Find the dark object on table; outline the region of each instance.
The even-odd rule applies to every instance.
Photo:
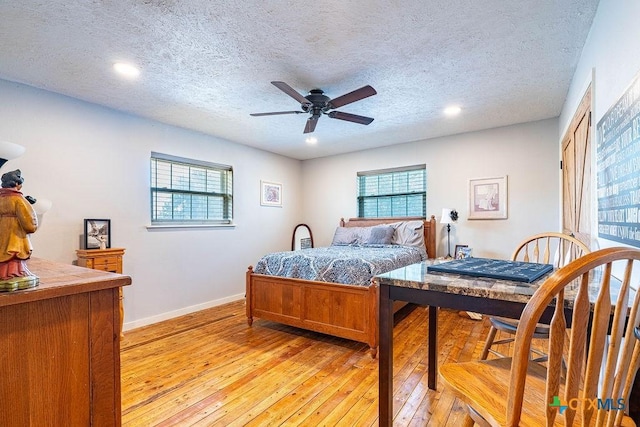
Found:
[[[515,261],[511,261],[483,258],[464,258],[436,265],[428,266],[427,272],[438,272],[499,279],[525,282],[530,283],[538,279],[553,270],[552,264],[541,264]]]

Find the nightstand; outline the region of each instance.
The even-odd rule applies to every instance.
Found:
[[[125,250],[124,248],[110,248],[108,249],[96,249],[76,250],[77,256],[77,265],[82,267],[121,274],[122,274],[122,260]],[[120,337],[123,338],[123,322],[124,318],[123,297],[122,288],[119,288],[120,325]]]

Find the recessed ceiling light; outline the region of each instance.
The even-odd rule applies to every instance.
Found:
[[[113,65],[114,70],[120,74],[126,77],[130,78],[134,78],[138,76],[140,72],[138,68],[132,65],[124,63],[118,62]]]
[[[313,137],[310,136],[305,139],[305,142],[308,144],[313,145],[317,143],[317,138]]]
[[[450,116],[454,116],[460,113],[461,112],[461,108],[458,106],[452,106],[445,108],[444,113],[445,115]]]

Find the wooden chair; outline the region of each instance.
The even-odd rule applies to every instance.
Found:
[[[584,243],[569,235],[556,232],[545,232],[530,237],[521,242],[512,255],[511,260],[518,261],[552,264],[557,268],[562,267],[571,261],[590,252],[589,248]],[[489,352],[499,357],[505,357],[505,355],[491,348],[495,346],[502,345],[513,342],[518,324],[518,320],[499,317],[490,317],[491,327],[481,354],[481,360],[487,359]],[[535,331],[534,338],[541,339],[549,339],[549,325],[539,324]],[[533,360],[540,362],[546,360],[546,354],[534,348],[532,352],[539,356]],[[498,330],[512,336],[496,341],[494,341]]]
[[[505,358],[446,364],[441,367],[440,374],[445,383],[469,408],[464,425],[521,426],[598,425],[635,426],[634,422],[620,410],[626,405],[640,362],[640,341],[635,339],[633,331],[640,323],[640,292],[634,292],[630,287],[633,263],[640,260],[640,250],[619,247],[599,250],[579,258],[553,273],[534,294],[524,309],[515,338],[513,358]],[[529,353],[534,333],[541,316],[551,303],[553,311],[547,367],[530,360]],[[576,290],[566,359],[568,366],[566,377],[561,385],[561,368],[566,337],[565,298],[565,286]],[[612,264],[615,260],[617,266],[624,267],[624,276],[618,292],[611,282]],[[598,295],[592,307],[588,294],[590,275],[592,287],[595,283]],[[604,342],[610,333],[608,349]]]

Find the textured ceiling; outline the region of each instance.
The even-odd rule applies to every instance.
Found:
[[[391,0],[259,1],[155,0],[0,0],[0,77],[230,140],[299,159],[305,159],[549,118],[558,116],[597,7],[598,0]],[[378,94],[336,110],[376,118],[368,127],[322,116],[313,135],[319,140],[315,146],[306,145],[303,131],[307,114],[251,117],[249,113],[296,110],[300,104],[271,84],[273,80],[284,81],[303,95],[313,88],[321,88],[331,99],[368,84],[375,88]],[[135,81],[125,80],[114,74],[111,65],[118,60],[136,64],[142,72]],[[459,104],[463,110],[456,118],[446,118],[441,111],[450,104]]]

